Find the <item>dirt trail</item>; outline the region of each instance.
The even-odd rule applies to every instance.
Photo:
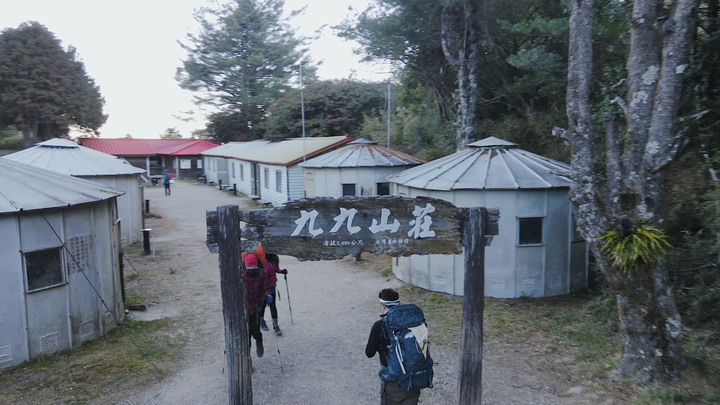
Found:
[[[392,277],[386,278],[366,269],[370,266],[387,266],[387,259],[364,255],[361,263],[349,258],[335,261],[301,262],[287,256],[280,256],[281,268],[287,268],[294,324],[291,324],[286,285],[282,278],[278,283],[280,298],[278,309],[283,335],[276,339],[272,333],[264,332],[265,356],[258,359],[252,350],[254,402],[258,404],[375,404],[379,402],[378,360],[365,358],[364,347],[370,327],[380,313],[376,295],[381,288],[400,286],[401,282]],[[148,220],[146,224],[152,231],[157,263],[152,285],[145,285],[142,277],[133,282],[151,298],[148,311],[132,312],[130,316],[137,319],[155,319],[165,317],[181,317],[182,321],[176,333],[188,341],[181,358],[160,382],[142,391],[121,396],[115,403],[130,404],[227,404],[228,380],[225,370],[224,332],[219,283],[218,257],[205,248],[205,211],[227,203],[247,207],[250,201],[199,183],[182,181],[173,184],[171,196],[164,196],[162,187],[146,187],[145,198],[150,200],[151,211],[163,218]],[[555,393],[542,376],[531,375],[533,367],[513,348],[491,345],[486,348],[483,369],[483,402],[489,404],[536,404],[587,403],[579,398],[563,398]],[[437,362],[434,388],[422,391],[421,404],[454,404],[459,356],[458,349],[434,346],[433,357]]]

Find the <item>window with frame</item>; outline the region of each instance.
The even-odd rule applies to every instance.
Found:
[[[518,218],[519,226],[519,236],[518,245],[526,245],[543,244],[543,217],[529,217],[527,218]]]
[[[60,247],[28,252],[24,253],[26,275],[28,292],[36,291],[62,284],[64,281],[62,261],[62,251]]]
[[[281,170],[276,170],[275,177],[276,187],[276,191],[278,192],[282,192],[282,174]]]
[[[342,184],[342,196],[355,196],[356,194],[356,184]]]
[[[242,164],[239,165],[240,173],[240,180],[243,181],[244,181],[244,169],[243,171],[244,165]]]
[[[203,159],[199,159],[197,160],[196,161],[196,165],[198,169],[202,169],[203,167]]]
[[[190,159],[180,159],[179,163],[180,169],[191,169],[192,163]]]
[[[390,195],[390,183],[388,182],[384,182],[382,183],[378,183],[376,184],[377,190],[377,195],[380,196],[386,195]]]
[[[269,170],[268,168],[264,168],[263,175],[264,173],[264,188],[269,189]]]
[[[236,169],[235,162],[231,162],[231,169],[232,177],[234,178],[236,175]]]

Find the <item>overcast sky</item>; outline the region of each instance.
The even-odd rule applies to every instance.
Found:
[[[74,46],[88,73],[98,85],[105,100],[104,112],[109,115],[108,121],[100,129],[101,137],[112,138],[131,135],[135,138],[156,138],[168,128],[176,128],[187,138],[192,130],[205,127],[204,113],[191,102],[193,94],[179,88],[174,78],[176,69],[185,55],[176,41],[185,41],[187,33],[195,30],[197,26],[192,12],[209,2],[205,0],[133,0],[115,1],[93,0],[22,0],[3,5],[0,14],[0,29],[17,28],[23,21],[38,21],[62,41],[63,47]],[[338,24],[347,16],[363,10],[371,0],[286,0],[286,10],[295,10],[307,5],[306,13],[290,21],[300,35],[311,36],[316,30],[321,30],[321,37],[310,45],[311,56],[316,61],[322,61],[317,74],[324,79],[338,79],[351,77],[362,80],[383,81],[389,77],[389,67],[362,63],[352,50],[356,45],[335,37],[330,27]]]

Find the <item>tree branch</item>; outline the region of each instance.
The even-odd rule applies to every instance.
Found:
[[[569,142],[569,138],[567,130],[563,128],[559,127],[554,127],[551,133],[552,135],[561,139]]]
[[[617,96],[609,102],[611,103],[609,104],[617,104],[622,110],[625,118],[629,117],[628,116],[628,106],[626,102],[622,97]]]

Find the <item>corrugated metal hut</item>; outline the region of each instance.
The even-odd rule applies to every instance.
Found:
[[[327,137],[290,138],[277,142],[272,142],[265,140],[258,140],[246,142],[232,142],[201,152],[205,161],[204,168],[207,181],[218,184],[219,182],[255,199],[270,203],[277,208],[290,201],[304,197],[302,169],[299,165],[304,160],[310,159],[338,148],[353,140],[350,136]]]
[[[556,296],[583,290],[587,285],[587,248],[585,242],[575,231],[573,212],[568,196],[571,181],[565,175],[570,170],[568,165],[519,149],[516,144],[494,137],[490,137],[470,144],[469,148],[389,177],[397,195],[410,197],[428,196],[447,200],[459,207],[486,207],[500,209],[499,233],[486,248],[485,265],[485,296],[501,298]],[[402,280],[427,289],[459,295],[463,295],[464,269],[464,255],[428,255],[393,259],[393,273]]]
[[[10,367],[35,357],[77,347],[84,341],[102,336],[124,317],[121,293],[119,262],[119,237],[117,223],[116,197],[123,192],[88,181],[0,158],[0,170],[3,174],[0,190],[0,294],[0,368]]]
[[[386,178],[390,175],[426,162],[414,156],[377,145],[377,142],[361,138],[348,143],[346,146],[298,164],[303,168],[304,190],[307,197],[332,197],[337,198],[345,196],[367,196],[390,195],[390,184]]]
[[[81,146],[70,140],[55,138],[39,143],[34,146],[2,157],[17,162],[75,177],[81,178],[118,189],[124,192],[117,200],[122,242],[124,246],[141,240],[141,230],[143,226],[143,190],[139,183],[139,176],[146,171],[130,164],[114,156],[85,147]]]

